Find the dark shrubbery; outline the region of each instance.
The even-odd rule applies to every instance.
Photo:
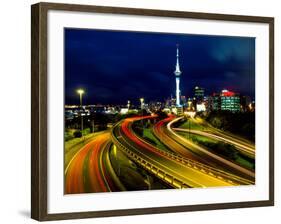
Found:
[[[168,117],[166,113],[160,110],[156,112],[154,112],[158,115],[157,120],[162,120]]]
[[[79,138],[82,137],[82,132],[77,130],[77,131],[74,132],[73,135],[75,138]]]
[[[137,135],[142,136],[143,136],[143,126],[137,122],[134,122],[132,126],[132,128]]]
[[[255,112],[238,113],[234,113],[227,111],[211,111],[205,118],[211,125],[219,129],[231,132],[242,136],[254,142],[255,140]]]

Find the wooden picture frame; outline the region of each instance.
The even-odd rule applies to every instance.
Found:
[[[229,15],[217,14],[174,11],[153,10],[147,9],[108,7],[96,6],[48,3],[39,3],[31,6],[31,26],[32,30],[31,35],[32,44],[31,49],[31,74],[32,80],[31,85],[32,89],[31,94],[31,124],[32,128],[31,155],[32,157],[31,172],[31,218],[41,221],[65,219],[73,219],[97,217],[101,217],[133,215],[163,213],[221,209],[249,207],[270,206],[274,206],[274,18],[268,17]],[[47,17],[49,10],[62,11],[96,13],[115,14],[145,16],[172,18],[187,18],[218,21],[261,23],[269,25],[269,110],[269,184],[269,200],[248,201],[228,203],[202,204],[198,205],[172,206],[145,208],[136,208],[101,211],[95,211],[48,214],[48,191],[47,187],[48,183],[48,165],[47,161],[48,149],[48,137],[47,133],[48,119],[48,103],[47,94],[48,90],[47,85],[48,75],[47,71],[48,67],[48,57],[47,52],[48,44],[48,35],[47,31],[48,21]]]

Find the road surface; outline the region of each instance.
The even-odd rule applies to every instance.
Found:
[[[108,158],[108,152],[110,147],[112,143],[110,137],[110,132],[106,132],[96,136],[92,141],[87,144],[77,152],[70,162],[65,171],[65,193],[68,194],[82,193],[99,192],[117,191],[115,184],[112,179],[113,171],[110,166]]]
[[[231,144],[235,146],[237,150],[251,158],[255,158],[255,150],[253,147],[249,147],[249,146],[242,143],[241,142],[234,139],[228,135],[224,135],[224,136],[220,134],[215,134],[205,131],[184,129],[182,128],[172,128],[174,131],[185,132],[203,136],[214,139]]]
[[[236,142],[234,143],[241,146],[243,146],[245,152],[246,150],[248,155],[249,154],[255,156],[255,147],[254,143],[253,143],[248,140],[234,134],[224,131],[222,131],[214,127],[206,121],[204,119],[200,118],[196,117],[198,118],[191,117],[190,119],[194,122],[202,126],[206,129],[206,132],[209,132],[222,137],[230,141]],[[243,152],[242,150],[241,152]]]
[[[153,130],[155,135],[168,147],[172,150],[182,155],[182,156],[190,158],[190,154],[192,154],[195,160],[203,163],[231,173],[235,175],[242,176],[240,177],[246,178],[254,184],[255,178],[255,173],[251,170],[249,170],[234,163],[212,152],[206,148],[198,145],[187,139],[179,135],[171,128],[173,124],[183,118],[181,117],[178,118],[170,117],[166,119],[157,123]]]
[[[189,167],[178,161],[162,153],[160,153],[158,149],[146,142],[137,136],[132,129],[132,123],[143,118],[138,117],[136,118],[128,118],[124,120],[113,128],[112,134],[115,139],[125,148],[130,150],[137,158],[141,158],[140,162],[144,161],[148,164],[151,164],[168,175],[177,179],[181,181],[190,187],[204,187],[227,186],[239,185],[242,183],[234,183],[233,181],[216,177],[212,175],[208,174],[208,172],[199,170],[196,168]],[[145,120],[150,117],[144,117]]]

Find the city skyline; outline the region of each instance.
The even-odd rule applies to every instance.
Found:
[[[123,104],[128,100],[135,104],[140,97],[144,97],[147,101],[162,101],[175,94],[175,80],[174,73],[176,62],[176,44],[179,44],[180,51],[181,81],[181,95],[192,97],[194,86],[201,86],[205,88],[206,96],[225,88],[254,98],[255,80],[255,43],[254,38],[206,36],[200,35],[164,34],[152,33],[111,31],[89,30],[65,29],[65,104],[77,104],[77,96],[75,89],[83,87],[86,91],[83,101],[87,104]]]

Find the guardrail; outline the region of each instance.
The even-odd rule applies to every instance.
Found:
[[[224,171],[219,170],[215,168],[209,166],[198,162],[181,156],[177,154],[171,152],[167,152],[162,150],[155,147],[156,150],[161,153],[180,162],[184,165],[186,165],[190,167],[198,170],[215,177],[217,178],[228,182],[234,184],[233,180],[240,184],[246,184],[251,185],[249,184],[254,184],[254,182],[250,180],[245,179]],[[153,129],[154,133],[155,128],[153,128],[154,130]]]
[[[109,153],[110,149],[113,144],[113,142],[108,143],[105,147],[105,150],[103,151],[103,155],[101,155],[105,157],[105,165],[107,168],[113,181],[120,191],[126,191],[126,189],[122,183],[119,179],[113,167],[112,166],[111,159],[110,161]]]
[[[176,161],[180,163],[184,166],[194,169],[198,171],[234,185],[237,184],[254,184],[254,182],[220,170],[187,158],[181,156],[170,152],[164,151],[154,146],[154,150],[155,150],[163,155]],[[174,177],[166,172],[155,165],[150,163],[141,157],[130,150],[120,143],[114,133],[114,129],[122,122],[120,121],[113,127],[112,132],[112,137],[113,143],[119,147],[123,152],[125,152],[128,157],[140,165],[145,169],[152,173],[170,185],[177,188],[180,188],[195,187],[179,179]],[[145,141],[136,135],[134,136],[138,137],[141,141]],[[130,127],[131,131],[132,131],[131,125]],[[150,143],[144,142],[148,144]]]
[[[114,126],[111,132],[112,139],[113,143],[125,153],[131,160],[135,162],[149,172],[156,176],[163,181],[174,188],[183,189],[185,188],[196,187],[191,184],[177,178],[168,173],[161,169],[157,166],[153,164],[152,164],[140,156],[130,150],[120,143],[114,133],[114,128],[115,130],[116,126]]]

